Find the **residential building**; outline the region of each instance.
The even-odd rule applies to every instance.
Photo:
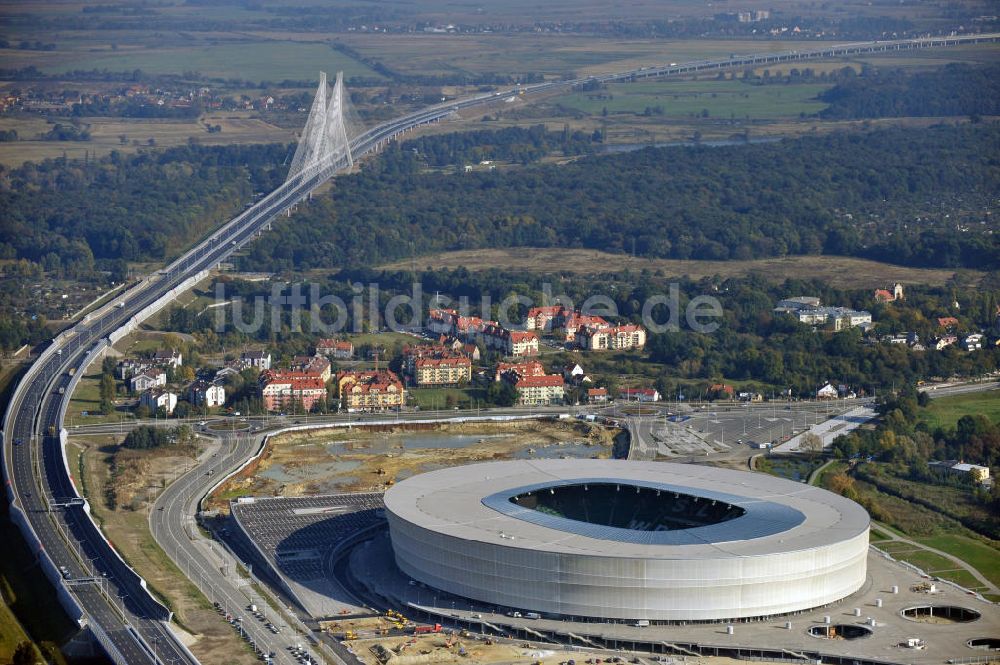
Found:
[[[376,411],[400,408],[405,405],[406,391],[401,381],[395,373],[385,370],[356,372],[343,372],[337,375],[337,384],[342,408],[350,412],[363,411]]]
[[[586,315],[580,314],[574,311],[567,311],[557,325],[563,332],[564,337],[567,342],[572,342],[576,340],[576,336],[581,329],[586,326],[604,326],[609,324],[604,318],[594,315]]]
[[[117,367],[118,378],[122,380],[128,380],[132,377],[154,367],[153,363],[149,359],[143,358],[126,358],[118,362]]]
[[[662,399],[661,395],[656,389],[648,388],[626,388],[619,391],[620,397],[628,401],[649,402],[656,402]]]
[[[487,348],[495,349],[508,356],[517,357],[538,355],[539,347],[537,334],[532,331],[510,331],[498,324],[488,323],[483,330],[483,340]]]
[[[504,378],[514,383],[515,379],[510,378],[511,374],[519,378],[530,376],[544,376],[546,372],[541,362],[536,360],[516,363],[507,363],[501,362],[497,364],[494,373],[494,380],[498,381]]]
[[[239,375],[240,373],[234,362],[233,364],[228,364],[214,373],[213,381],[217,382],[221,381],[227,377]]]
[[[322,400],[327,394],[325,383],[318,375],[302,372],[267,370],[261,374],[258,383],[265,408],[270,411],[278,411],[300,405],[304,411],[310,411],[316,403]]]
[[[253,368],[261,371],[270,370],[272,365],[271,354],[265,350],[258,351],[247,351],[242,353],[240,359],[238,369],[244,369]]]
[[[347,340],[321,339],[316,344],[316,355],[330,357],[340,360],[348,360],[353,358],[354,350],[353,343]]]
[[[615,325],[586,325],[577,334],[577,341],[581,349],[590,350],[615,350],[638,349],[643,348],[646,342],[646,330],[641,326],[633,324]]]
[[[975,333],[967,336],[962,340],[962,346],[967,351],[973,351],[982,349],[983,343],[984,335],[979,333]]]
[[[438,344],[406,346],[403,350],[403,371],[412,383],[418,386],[429,385],[453,385],[471,380],[472,360],[462,352],[467,346],[455,340],[450,344]],[[478,351],[477,347],[471,346]]]
[[[332,376],[331,363],[327,358],[318,355],[316,356],[296,356],[293,362],[292,369],[297,371],[319,377],[324,383],[330,380]]]
[[[957,343],[958,339],[956,335],[944,335],[938,339],[935,343],[934,348],[937,350],[941,350]]]
[[[529,309],[525,321],[525,328],[528,330],[535,330],[549,332],[553,327],[553,322],[563,316],[566,311],[562,305],[554,305],[550,306],[535,307]]]
[[[547,374],[540,376],[531,376],[517,377],[513,384],[518,393],[517,404],[524,406],[536,406],[560,404],[564,401],[564,386],[562,376],[553,374]]]
[[[725,384],[712,384],[709,389],[709,394],[718,398],[729,399],[733,399],[734,395],[734,390],[733,386]]]
[[[156,368],[150,368],[140,373],[136,374],[129,379],[129,387],[132,393],[137,394],[158,386],[165,386],[167,382],[166,374],[162,369]]]
[[[957,318],[952,316],[945,317],[939,317],[937,320],[939,327],[944,328],[954,328],[958,326],[959,322]]]
[[[597,388],[590,388],[585,391],[585,401],[590,404],[603,404],[609,402],[609,397],[607,389],[603,387]]]
[[[470,358],[463,356],[451,356],[453,357],[429,358],[419,358],[414,361],[414,369],[412,375],[414,381],[417,386],[443,385],[455,385],[471,381],[471,372],[472,364]]]
[[[563,377],[566,382],[576,384],[582,381],[586,375],[581,365],[577,363],[569,363],[563,367]]]
[[[226,397],[225,389],[222,385],[208,382],[203,380],[199,380],[191,384],[188,388],[188,401],[192,404],[212,408],[224,405]]]
[[[178,399],[177,395],[160,387],[156,387],[143,392],[140,396],[139,405],[145,407],[151,412],[156,412],[162,407],[167,415],[172,414],[177,404]]]
[[[839,394],[837,387],[828,382],[817,390],[816,396],[820,399],[836,399]]]
[[[169,366],[175,369],[180,367],[182,364],[182,354],[178,351],[174,349],[166,350],[160,350],[156,351],[152,358],[153,365],[162,366]]]

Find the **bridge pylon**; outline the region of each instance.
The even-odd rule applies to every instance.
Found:
[[[308,172],[316,172],[329,167],[348,168],[353,165],[347,124],[345,117],[348,104],[343,82],[343,72],[338,72],[332,90],[328,85],[326,72],[320,72],[320,80],[306,124],[301,134],[286,180]]]

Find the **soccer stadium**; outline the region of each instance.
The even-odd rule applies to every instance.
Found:
[[[402,572],[422,584],[479,602],[558,618],[670,621],[720,621],[798,612],[837,601],[859,590],[866,580],[869,516],[858,504],[824,490],[767,475],[685,464],[570,459],[492,462],[432,471],[402,481],[384,495],[395,561]]]

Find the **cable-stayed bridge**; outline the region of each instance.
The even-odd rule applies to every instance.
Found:
[[[464,109],[487,105],[514,95],[533,95],[571,87],[589,81],[612,82],[744,68],[787,62],[999,41],[1000,33],[847,44],[808,50],[731,56],[723,59],[646,67],[613,74],[510,88],[431,106],[365,130],[352,120],[342,77],[339,73],[331,91],[323,75],[285,183],[173,262],[136,285],[81,322],[60,334],[31,366],[13,391],[3,424],[3,471],[12,520],[18,525],[54,587],[66,612],[82,627],[88,627],[108,655],[119,665],[197,662],[167,626],[171,613],[146,590],[144,581],[118,555],[89,516],[89,508],[73,483],[64,450],[67,436],[63,423],[68,401],[86,365],[193,284],[207,277],[221,262],[266,230],[275,218],[286,213],[329,178],[352,167],[360,158],[419,125],[435,122]],[[223,582],[219,582],[219,593],[228,593]]]

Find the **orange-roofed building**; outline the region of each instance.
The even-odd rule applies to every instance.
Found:
[[[513,384],[518,393],[517,405],[532,406],[560,404],[564,401],[564,386],[561,375],[547,374],[540,376],[533,376],[517,377]]]
[[[342,407],[350,412],[363,411],[377,411],[400,408],[405,405],[406,391],[398,376],[393,372],[386,370],[373,370],[357,372],[343,372],[337,375],[337,385]]]

